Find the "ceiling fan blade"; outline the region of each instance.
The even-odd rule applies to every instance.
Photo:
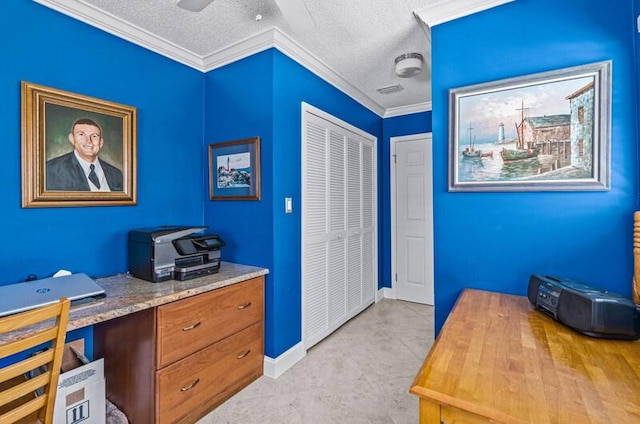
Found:
[[[183,9],[194,12],[200,12],[211,3],[215,0],[178,0],[177,3],[178,6]]]
[[[315,25],[303,1],[304,0],[274,0],[276,4],[282,13],[285,19],[291,27],[295,30],[303,31],[311,28]]]

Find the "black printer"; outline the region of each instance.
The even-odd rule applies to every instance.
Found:
[[[567,278],[536,274],[530,276],[528,288],[528,298],[531,304],[541,311],[578,332],[589,336],[601,338],[635,340],[640,338],[640,308],[633,301],[618,294],[596,288],[582,282]]]
[[[136,277],[154,282],[160,282],[174,279],[182,281],[218,272],[220,267],[221,248],[226,244],[217,234],[195,234],[207,229],[209,227],[167,226],[138,229],[129,231],[128,240],[129,272]]]

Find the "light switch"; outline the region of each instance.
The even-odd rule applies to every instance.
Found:
[[[290,197],[286,197],[285,200],[285,213],[287,214],[291,214],[292,212],[292,198]]]

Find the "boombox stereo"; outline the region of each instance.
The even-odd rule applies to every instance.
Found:
[[[629,340],[635,340],[640,338],[640,308],[633,301],[618,294],[592,287],[584,283],[572,279],[538,275],[531,275],[528,287],[528,300],[539,310],[571,328],[581,333],[592,337]]]

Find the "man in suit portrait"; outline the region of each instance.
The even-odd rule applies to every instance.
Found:
[[[123,178],[121,170],[98,157],[100,151],[103,146],[102,129],[98,123],[91,119],[85,118],[79,118],[72,124],[68,139],[75,149],[69,153],[46,161],[46,177],[45,184],[46,190],[75,191],[98,191],[102,192],[117,191],[123,191]]]

